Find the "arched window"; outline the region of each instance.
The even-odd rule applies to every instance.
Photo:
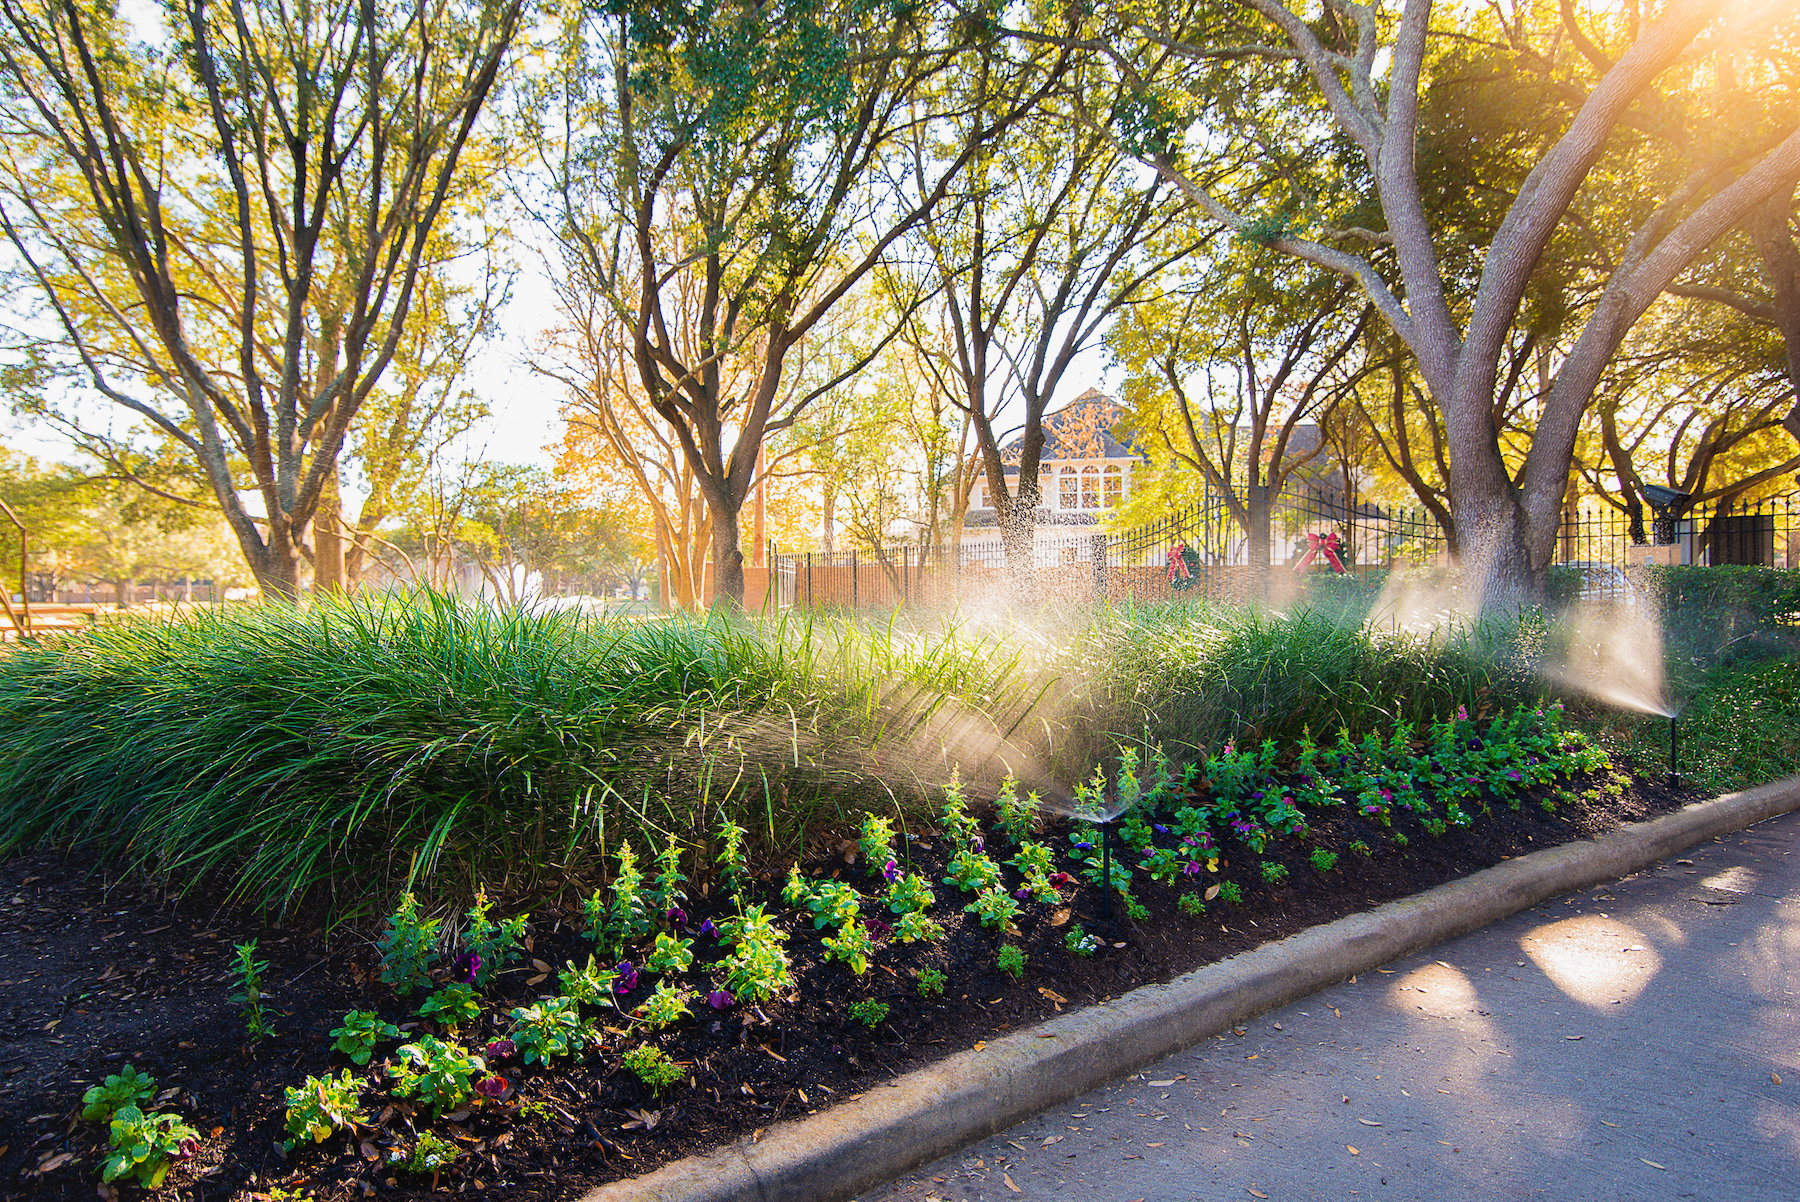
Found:
[[[1059,508],[1065,510],[1074,510],[1078,508],[1077,477],[1073,467],[1066,466],[1061,469],[1059,476]]]
[[[1123,475],[1121,467],[1116,464],[1106,466],[1104,474],[1104,497],[1106,508],[1117,506],[1122,500],[1123,492]]]
[[[1082,485],[1081,508],[1085,510],[1097,510],[1101,508],[1101,481],[1100,469],[1092,464],[1082,470]]]

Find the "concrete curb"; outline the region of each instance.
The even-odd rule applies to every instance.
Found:
[[[889,1179],[1301,996],[1570,891],[1613,880],[1698,843],[1800,808],[1800,775],[1741,793],[1725,795],[1649,822],[1517,858],[1432,890],[1308,930],[1107,1003],[1063,1015],[873,1088],[805,1120],[780,1124],[762,1136],[588,1192],[581,1202],[835,1202]]]

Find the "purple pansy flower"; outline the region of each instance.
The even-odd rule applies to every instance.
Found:
[[[503,1061],[510,1058],[516,1054],[516,1045],[512,1039],[503,1038],[489,1043],[484,1050],[485,1059],[496,1061]]]
[[[687,923],[687,916],[685,911],[678,907],[670,907],[666,913],[666,917],[672,926],[682,929],[686,929]]]
[[[1203,870],[1201,864],[1196,861],[1188,861],[1184,867],[1183,872],[1189,875],[1197,875]]]
[[[716,939],[718,936],[718,931],[713,921],[709,918],[704,921],[696,932],[697,935]]]
[[[892,929],[890,925],[879,918],[872,917],[865,920],[864,925],[874,939],[886,938],[890,933]]]
[[[466,951],[457,955],[453,962],[456,979],[464,983],[474,983],[483,964],[482,958],[476,953],[472,951]]]
[[[474,1091],[484,1097],[491,1099],[497,1099],[505,1095],[509,1087],[508,1082],[502,1077],[498,1075],[490,1075],[475,1082],[473,1086]]]
[[[715,1010],[722,1010],[735,1004],[735,998],[729,992],[722,990],[713,990],[706,995],[706,1003]]]
[[[1092,849],[1093,845],[1092,842],[1073,842],[1072,847],[1076,850],[1086,851]]]
[[[1067,873],[1058,872],[1050,875],[1049,880],[1053,886],[1060,887],[1069,884],[1072,879]]]
[[[981,854],[984,850],[984,841],[980,836],[976,836],[971,839],[971,848],[974,853]]]
[[[623,960],[616,966],[617,980],[614,987],[617,994],[622,995],[630,993],[637,985],[639,975],[634,965],[628,960]]]
[[[885,880],[890,883],[894,882],[899,878],[900,874],[899,868],[895,859],[889,858],[886,862],[882,870],[882,875]]]

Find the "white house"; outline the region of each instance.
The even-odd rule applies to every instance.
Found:
[[[1037,558],[1046,565],[1085,557],[1086,540],[1100,517],[1130,493],[1133,469],[1142,461],[1139,454],[1115,435],[1114,428],[1126,414],[1123,407],[1094,388],[1044,419],[1045,443],[1040,460],[1040,505],[1035,514]],[[966,550],[982,555],[990,545],[995,556],[1002,554],[996,513],[985,477],[976,483],[965,519],[962,540]],[[1002,450],[1009,491],[1016,490],[1021,439],[1015,439]]]

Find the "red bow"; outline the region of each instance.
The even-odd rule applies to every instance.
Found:
[[[1191,579],[1191,574],[1186,562],[1186,556],[1187,548],[1185,543],[1179,543],[1171,546],[1168,552],[1167,561],[1169,582],[1173,584],[1177,579]]]
[[[1338,555],[1341,544],[1339,536],[1335,531],[1322,536],[1314,533],[1308,533],[1309,548],[1303,557],[1296,566],[1296,570],[1304,570],[1313,562],[1317,555],[1323,552],[1334,571],[1343,574],[1346,570]]]

